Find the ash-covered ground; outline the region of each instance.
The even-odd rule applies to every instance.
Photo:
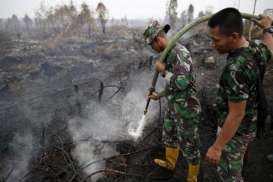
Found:
[[[35,182],[56,181],[60,182],[99,181],[134,182],[141,181],[181,181],[186,175],[185,162],[182,157],[178,164],[176,171],[172,174],[154,165],[152,159],[163,154],[163,146],[161,140],[161,129],[166,101],[163,99],[159,102],[153,102],[150,107],[146,118],[147,124],[141,138],[135,140],[128,133],[128,127],[136,126],[142,115],[146,103],[145,96],[150,86],[153,75],[153,62],[159,57],[141,41],[142,28],[129,28],[125,26],[114,26],[105,34],[99,33],[90,37],[64,36],[55,41],[27,38],[23,38],[5,33],[1,33],[0,70],[0,180],[12,182],[17,181]],[[203,155],[215,136],[215,125],[211,108],[217,91],[216,85],[224,64],[225,56],[221,56],[209,48],[209,39],[204,31],[199,29],[185,36],[181,43],[189,48],[193,57],[199,97],[202,103],[203,112],[200,130]],[[266,160],[266,155],[273,152],[273,135],[269,128],[271,118],[269,116],[267,132],[263,139],[256,140],[250,145],[246,161],[244,174],[247,182],[268,182],[273,181],[273,163]],[[273,77],[273,67],[269,66],[265,78],[265,87],[271,111],[273,107],[272,83]],[[213,166],[202,165],[201,182],[204,175],[209,176],[212,181],[217,181]],[[157,91],[164,87],[164,80],[159,80]]]

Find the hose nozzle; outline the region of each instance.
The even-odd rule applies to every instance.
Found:
[[[147,109],[144,110],[144,115],[148,114],[147,113]]]

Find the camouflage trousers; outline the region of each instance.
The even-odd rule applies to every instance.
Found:
[[[168,102],[168,108],[166,114],[164,118],[163,131],[163,141],[165,145],[171,147],[175,147],[179,146],[181,151],[183,155],[187,160],[189,162],[197,165],[200,161],[200,150],[199,152],[200,142],[198,130],[198,126],[200,117],[201,108],[198,99],[194,97],[190,97],[186,102]]]
[[[217,168],[217,171],[220,179],[224,182],[243,182],[242,171],[244,155],[245,155],[248,145],[255,137],[255,133],[249,133],[251,134],[246,134],[238,136],[234,136],[228,143],[225,147],[222,154],[222,157]]]

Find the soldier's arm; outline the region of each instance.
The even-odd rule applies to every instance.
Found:
[[[155,65],[153,66],[155,66],[155,70],[160,73],[161,73],[162,77],[163,75],[165,79],[169,79],[170,76],[172,76],[172,73],[171,72],[167,72],[166,69],[166,64],[164,63],[159,62],[161,61],[156,61]],[[168,90],[168,86],[166,86],[165,89],[157,94],[158,98],[156,100],[160,99],[159,98],[167,96],[171,94],[169,88]],[[168,78],[166,78],[167,76]]]
[[[223,76],[223,85],[225,85],[225,88],[228,99],[228,113],[225,119],[224,124],[215,142],[209,149],[206,155],[207,160],[212,163],[218,163],[220,159],[222,151],[227,143],[230,141],[237,131],[245,115],[246,109],[246,104],[249,97],[249,87],[246,83],[250,82],[247,72],[249,70],[242,69],[241,67],[237,67],[231,64],[223,73],[222,78]]]
[[[218,150],[222,151],[224,147],[230,140],[235,134],[240,125],[240,124],[243,119],[245,115],[246,105],[246,101],[243,101],[238,103],[234,102],[229,102],[229,111],[224,123],[224,124],[215,142],[212,147],[213,147],[217,150]]]
[[[243,102],[229,102],[229,112],[225,120],[225,122],[221,130],[214,143],[208,150],[206,155],[206,159],[212,164],[216,164],[220,161],[221,157],[222,151],[227,143],[230,141],[235,134],[239,127],[245,115],[246,101],[241,101]]]
[[[271,59],[269,61],[271,64],[273,61],[273,38],[272,34],[268,33],[264,33],[263,36],[263,43],[267,46],[271,53]]]
[[[191,66],[191,58],[188,51],[186,52],[184,51],[183,53],[182,50],[179,56],[177,53],[171,52],[173,53],[170,59],[174,59],[172,60],[167,60],[172,63],[173,63],[173,72],[170,72],[166,70],[166,64],[158,62],[156,62],[155,66],[155,70],[161,73],[162,75],[168,82],[171,86],[173,88],[177,91],[183,91],[189,87],[192,81],[192,78],[190,74],[185,74],[189,72],[190,72]],[[170,94],[170,91],[166,91],[167,95]]]

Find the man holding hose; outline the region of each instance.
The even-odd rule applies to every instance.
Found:
[[[167,82],[165,90],[159,93],[153,92],[149,97],[150,99],[157,100],[161,97],[167,97],[168,103],[168,108],[164,118],[163,131],[163,141],[166,146],[165,151],[166,153],[165,160],[159,159],[154,159],[155,164],[170,170],[174,170],[179,153],[179,149],[188,162],[188,171],[187,182],[197,182],[197,178],[199,169],[200,156],[199,147],[200,144],[198,130],[199,117],[201,110],[199,100],[196,98],[195,81],[193,76],[192,61],[189,51],[183,46],[177,43],[167,56],[165,63],[162,63],[158,61],[155,64],[155,70],[163,76]],[[157,53],[162,53],[168,44],[168,40],[165,35],[169,30],[171,26],[167,25],[161,27],[157,21],[153,21],[146,29],[143,35],[147,44],[151,46]]]

